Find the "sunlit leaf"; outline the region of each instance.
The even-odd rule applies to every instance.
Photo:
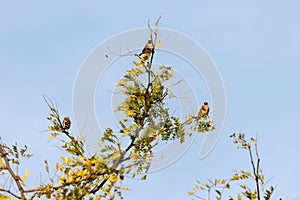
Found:
[[[27,178],[27,177],[29,174],[30,173],[28,169],[26,169],[25,172],[25,174],[21,180],[23,186],[25,186],[25,182]]]
[[[238,200],[242,200],[242,197],[239,193],[237,197]]]
[[[110,160],[114,160],[120,157],[121,156],[120,152],[115,152],[114,154],[110,156]]]
[[[160,46],[161,48],[162,42],[161,41],[158,41],[156,46],[159,48]]]

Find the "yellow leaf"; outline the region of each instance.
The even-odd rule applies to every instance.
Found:
[[[109,181],[113,183],[122,181],[116,176],[117,175],[111,174],[109,176]]]
[[[160,46],[161,48],[162,42],[161,41],[158,41],[156,46],[159,48]]]
[[[58,181],[59,184],[62,184],[65,180],[65,178],[63,174]]]
[[[132,110],[128,110],[127,113],[128,116],[132,116],[136,115],[136,112]]]
[[[26,168],[25,173],[24,177],[20,180],[22,181],[22,185],[25,186],[25,182],[27,178],[28,174],[29,176],[29,172]]]
[[[77,173],[78,176],[85,176],[87,173],[86,169],[84,170],[79,170]]]
[[[187,195],[193,195],[195,193],[191,191],[187,193],[189,194]]]
[[[65,157],[61,157],[61,160],[66,163],[71,161],[70,160],[70,159]]]
[[[0,168],[5,168],[5,165],[2,159],[0,159]]]
[[[114,160],[120,157],[121,156],[120,152],[115,152],[111,157],[110,155],[110,160]]]
[[[242,197],[239,193],[238,196],[238,200],[242,200]]]
[[[71,176],[69,176],[67,180],[68,183],[69,181],[69,183],[73,181],[73,177]]]
[[[134,160],[138,159],[140,157],[138,152],[133,152],[131,156],[131,159]]]
[[[134,65],[138,66],[142,66],[143,64],[141,62],[137,62],[133,61]]]
[[[90,172],[92,169],[92,165],[91,161],[84,156],[81,156],[81,158],[85,163],[85,164]]]
[[[12,200],[12,197],[5,196],[3,192],[1,195],[0,193],[0,199],[3,200]]]
[[[73,172],[72,168],[71,167],[68,173],[71,177],[72,176]]]
[[[59,165],[60,164],[56,163],[56,167],[55,165],[57,172],[59,168]]]

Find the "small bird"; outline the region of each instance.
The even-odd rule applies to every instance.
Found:
[[[154,48],[152,41],[153,40],[148,40],[148,42],[145,46],[142,51],[139,55],[140,56],[144,54],[148,54],[152,53],[152,52]]]
[[[200,109],[198,114],[198,118],[201,118],[205,116],[208,116],[209,112],[209,109],[208,102],[204,102]]]
[[[71,126],[71,122],[69,118],[70,117],[65,117],[63,120],[62,125],[64,130],[68,130]]]

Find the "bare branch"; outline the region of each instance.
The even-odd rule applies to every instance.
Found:
[[[0,191],[7,193],[18,199],[22,199],[22,197],[17,195],[17,194],[14,193],[9,190],[2,188],[0,188]]]
[[[248,149],[250,157],[250,161],[252,166],[254,176],[255,176],[256,187],[257,191],[257,196],[258,200],[260,200],[260,193],[259,180],[259,176],[257,167],[259,167],[259,164],[260,160],[258,157],[257,162],[255,166],[254,159],[252,153],[251,145],[249,142],[248,147]],[[256,139],[255,142],[256,144]]]

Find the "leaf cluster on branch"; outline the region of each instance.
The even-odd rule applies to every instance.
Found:
[[[259,199],[269,200],[274,192],[274,187],[272,186],[265,190],[266,185],[265,178],[260,165],[260,157],[258,151],[257,138],[251,138],[248,140],[245,139],[245,134],[241,133],[235,133],[230,136],[238,149],[243,149],[247,150],[249,155],[252,171],[240,170],[234,170],[234,174],[228,179],[222,179],[208,180],[205,184],[197,180],[195,187],[188,194],[202,200],[206,199],[208,200],[212,198],[212,197],[218,200],[224,199],[226,198],[230,200],[236,199],[241,200],[245,198],[250,200]],[[233,196],[234,195],[224,196],[225,190],[233,190],[233,186],[237,186],[240,191],[237,195]],[[206,193],[206,198],[201,195]]]
[[[214,126],[208,115],[201,117],[189,115],[183,121],[178,117],[172,115],[171,110],[166,103],[166,99],[175,97],[166,86],[166,82],[173,77],[173,67],[162,65],[157,68],[152,67],[156,45],[162,43],[157,41],[159,17],[153,29],[148,25],[150,34],[148,42],[140,55],[135,54],[133,65],[115,85],[120,88],[120,92],[124,95],[124,99],[116,109],[116,112],[120,112],[124,116],[119,122],[121,129],[117,130],[107,127],[103,133],[99,133],[99,152],[92,154],[88,153],[84,138],[78,137],[70,132],[71,122],[69,117],[61,117],[56,105],[49,98],[43,97],[50,110],[48,120],[52,123],[48,127],[51,139],[58,138],[61,143],[61,149],[66,152],[68,156],[62,156],[58,162],[53,164],[44,160],[45,171],[48,175],[50,181],[28,189],[24,185],[29,172],[25,171],[25,177],[21,177],[11,165],[20,165],[19,156],[29,158],[32,154],[26,154],[27,147],[19,150],[15,144],[11,149],[3,143],[0,144],[0,177],[8,177],[4,180],[12,179],[18,189],[13,189],[9,184],[0,187],[1,199],[33,199],[43,197],[50,199],[91,199],[114,199],[118,196],[122,199],[122,192],[130,189],[122,185],[122,181],[127,177],[138,177],[145,181],[154,153],[154,148],[162,141],[166,142],[176,140],[183,143],[192,130],[204,133],[213,130]],[[64,135],[66,139],[61,139]]]

